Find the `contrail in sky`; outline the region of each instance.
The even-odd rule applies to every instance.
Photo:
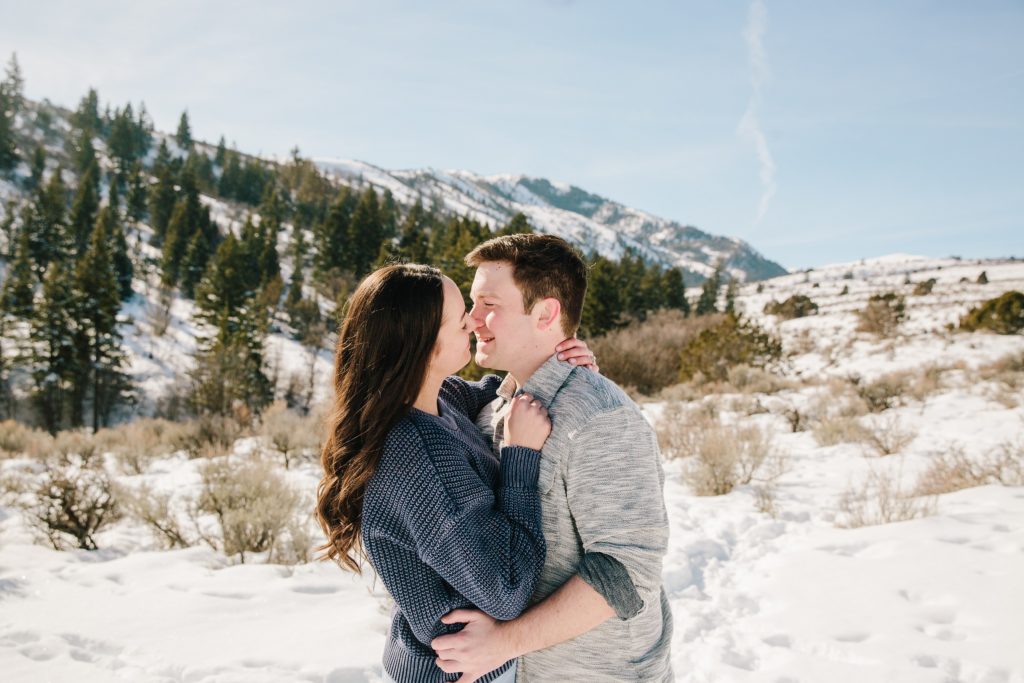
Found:
[[[763,0],[753,0],[750,6],[747,23],[743,35],[748,49],[751,71],[751,81],[752,91],[747,108],[738,126],[738,133],[751,139],[754,144],[760,167],[759,173],[762,189],[755,224],[759,223],[767,212],[768,206],[776,190],[776,167],[758,118],[758,107],[761,97],[761,91],[768,79],[769,75],[763,40],[767,25],[767,11]]]

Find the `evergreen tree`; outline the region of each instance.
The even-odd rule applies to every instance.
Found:
[[[134,222],[140,221],[145,215],[148,196],[148,187],[144,178],[141,163],[137,161],[132,167],[129,178],[126,212],[128,217]]]
[[[144,103],[140,103],[140,110],[134,127],[135,139],[135,149],[137,158],[145,157],[148,153],[152,145],[153,125],[149,117]]]
[[[22,319],[28,319],[32,313],[34,286],[37,280],[33,272],[32,264],[30,256],[28,233],[22,229],[19,236],[14,260],[8,269],[0,298],[0,305],[4,312]]]
[[[182,150],[189,150],[193,147],[193,142],[187,110],[182,112],[175,138],[178,145]]]
[[[379,201],[375,190],[371,187],[367,187],[361,195],[353,213],[349,229],[349,238],[352,269],[356,276],[360,278],[369,272],[379,253],[381,244],[384,240],[384,229],[381,219]]]
[[[507,224],[497,231],[497,235],[500,236],[524,233],[527,234],[532,234],[534,231],[526,216],[521,212],[517,212]]]
[[[192,376],[195,390],[194,401],[199,412],[227,413],[238,400],[257,411],[272,398],[272,386],[263,371],[262,351],[267,322],[260,307],[256,304],[251,263],[238,240],[230,232],[217,249],[196,291],[196,317],[215,331],[204,338],[196,358],[197,364]]]
[[[726,299],[725,306],[725,312],[730,314],[735,313],[735,300],[738,294],[738,285],[735,278],[730,278],[727,285],[725,299]]]
[[[92,430],[97,431],[101,424],[106,424],[115,405],[126,396],[130,384],[123,370],[127,359],[121,348],[121,336],[117,328],[117,314],[120,308],[119,283],[109,247],[110,238],[106,225],[115,220],[108,208],[106,220],[98,222],[86,251],[78,263],[75,275],[76,304],[75,315],[87,341],[88,363],[83,374],[88,378],[92,399]]]
[[[721,265],[715,267],[714,273],[702,285],[701,294],[696,305],[695,314],[699,316],[717,313],[717,300],[721,282]]]
[[[664,296],[664,304],[666,308],[681,310],[685,315],[689,316],[690,312],[690,306],[686,296],[683,272],[680,268],[673,267],[666,269],[662,275],[662,288]]]
[[[62,180],[62,170],[58,167],[51,176],[47,184],[36,192],[32,202],[26,205],[22,213],[22,230],[27,234],[31,259],[36,268],[38,277],[42,279],[50,263],[57,262],[67,258],[74,247],[65,219],[67,189]]]
[[[80,102],[76,112],[72,115],[71,120],[72,124],[81,131],[85,131],[91,135],[98,133],[101,129],[101,122],[99,114],[99,102],[98,95],[95,89],[90,88],[87,94]]]
[[[90,168],[96,167],[97,177],[98,179],[98,163],[92,139],[92,131],[86,130],[80,131],[71,138],[73,146],[74,167],[79,176],[84,176]]]
[[[315,249],[314,267],[317,278],[322,278],[333,270],[351,270],[350,247],[350,228],[353,199],[349,189],[345,187],[330,206],[326,217],[314,230]]]
[[[24,79],[17,58],[16,53],[12,53],[6,68],[5,79],[0,85],[0,95],[6,98],[8,108],[12,117],[16,115],[22,111],[24,107]]]
[[[192,236],[185,254],[181,270],[181,291],[187,297],[192,298],[195,294],[195,288],[203,276],[212,253],[212,246],[203,231],[196,231]]]
[[[30,177],[27,185],[29,190],[37,190],[42,184],[44,174],[46,165],[46,157],[43,145],[37,145],[34,150],[30,166]]]
[[[219,168],[223,169],[227,156],[227,152],[225,139],[223,135],[221,135],[215,153],[214,162]]]
[[[621,296],[618,270],[614,264],[603,256],[596,256],[591,259],[586,296],[584,302],[581,326],[588,337],[597,337],[620,326]]]
[[[414,263],[427,263],[429,258],[429,237],[426,230],[429,223],[429,217],[424,210],[421,201],[417,200],[411,208],[403,221],[400,231],[397,255],[398,259]]]
[[[72,205],[70,221],[70,227],[76,254],[81,254],[90,240],[91,234],[94,228],[99,207],[99,190],[98,167],[94,165],[89,167],[80,181],[78,190]]]
[[[74,349],[75,320],[73,316],[73,297],[69,281],[56,263],[51,263],[46,270],[41,295],[30,326],[32,376],[34,384],[32,399],[45,428],[53,435],[63,426],[70,380],[77,374],[79,369]]]
[[[102,208],[98,221],[105,234],[109,236],[109,251],[117,282],[117,290],[121,301],[126,301],[133,295],[132,280],[134,273],[134,267],[129,254],[123,226],[114,207],[110,206]]]
[[[135,129],[136,125],[132,108],[129,102],[123,110],[116,111],[107,141],[108,149],[111,155],[117,162],[120,177],[127,174],[136,160],[138,153],[137,147],[138,137]]]
[[[15,144],[12,106],[6,92],[0,90],[0,172],[9,171],[16,166],[19,158]]]
[[[149,194],[149,209],[151,226],[154,232],[156,246],[162,245],[165,239],[172,213],[174,211],[177,195],[174,173],[166,143],[162,140],[154,165],[155,184]]]

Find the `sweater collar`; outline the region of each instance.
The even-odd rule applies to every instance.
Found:
[[[497,395],[509,402],[513,397],[522,393],[528,393],[541,402],[544,407],[548,408],[556,395],[576,367],[566,361],[559,361],[556,354],[552,354],[531,376],[521,388],[511,375],[507,374],[497,391]]]

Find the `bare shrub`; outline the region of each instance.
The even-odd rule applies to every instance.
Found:
[[[245,431],[242,425],[234,417],[217,415],[205,415],[196,419],[185,422],[169,430],[168,437],[174,450],[185,450],[190,458],[205,457],[214,457],[229,452],[236,440],[242,437]]]
[[[120,508],[114,494],[113,485],[99,458],[88,457],[69,451],[55,453],[48,458],[42,473],[33,477],[26,476],[19,481],[6,484],[18,494],[14,500],[15,506],[21,508],[29,522],[57,551],[73,547],[89,550],[97,549],[95,535],[120,517]],[[70,439],[65,439],[62,446],[69,447]]]
[[[910,444],[916,437],[916,432],[911,429],[902,427],[895,415],[889,415],[882,418],[876,419],[871,425],[867,426],[863,441],[868,446],[879,456],[885,456],[897,453]]]
[[[765,483],[754,488],[755,498],[755,506],[758,511],[769,515],[774,518],[778,516],[778,509],[776,505],[777,493],[774,483]]]
[[[968,457],[960,445],[955,445],[934,458],[925,472],[920,476],[915,490],[918,495],[936,495],[984,485],[995,484],[1014,486],[1024,485],[1024,442],[1002,444],[993,451],[982,457],[973,459]]]
[[[765,431],[755,426],[739,427],[716,426],[704,430],[697,439],[693,460],[684,473],[684,480],[698,496],[723,495],[729,493],[738,485],[745,485],[754,480],[756,474],[770,457],[776,460],[770,476],[775,477],[782,475],[781,461],[774,457],[770,435]]]
[[[850,485],[841,495],[838,504],[839,514],[834,525],[841,528],[854,528],[903,521],[934,514],[936,506],[934,498],[918,498],[911,492],[905,490],[899,485],[898,477],[872,470],[866,480],[859,486]]]
[[[124,486],[117,489],[118,499],[122,502],[125,512],[131,517],[146,525],[154,534],[166,549],[189,547],[198,543],[184,529],[173,511],[172,494],[165,492],[157,492],[144,485],[135,491]]]
[[[1018,352],[1003,356],[989,363],[979,366],[977,372],[978,378],[982,380],[996,382],[1012,390],[1019,390],[1024,389],[1024,353]]]
[[[263,413],[259,433],[270,445],[283,456],[285,468],[289,469],[294,458],[308,451],[317,452],[321,442],[321,433],[308,418],[304,418],[289,409],[284,401],[276,401]]]
[[[867,437],[867,429],[854,417],[839,416],[835,417],[826,417],[818,421],[812,429],[812,434],[816,442],[821,446],[832,446],[842,443],[854,443],[863,442]]]
[[[893,292],[888,292],[883,294],[876,294],[871,296],[866,307],[857,313],[858,321],[857,330],[883,337],[890,337],[895,333],[898,327],[906,318],[906,309],[904,297]]]
[[[645,321],[632,323],[628,327],[610,332],[603,336],[588,341],[592,350],[598,358],[602,373],[623,386],[632,386],[645,395],[652,395],[661,389],[679,381],[680,355],[684,347],[701,332],[717,324],[725,316],[715,315],[687,318],[679,310],[663,310],[651,314]]]
[[[44,431],[32,428],[10,419],[0,422],[0,456],[6,457],[24,454],[31,456],[37,456],[47,451],[52,444],[52,438]]]
[[[942,389],[942,380],[945,369],[936,365],[928,365],[913,374],[907,386],[907,393],[916,400],[923,403],[928,397]]]
[[[912,376],[903,370],[882,375],[869,382],[864,382],[856,377],[851,378],[858,394],[863,400],[871,412],[880,412],[897,406],[899,401],[908,390]]]
[[[786,404],[776,413],[785,419],[790,428],[791,432],[795,433],[800,431],[804,431],[807,427],[808,419],[808,415],[797,406],[792,404]]]
[[[196,504],[196,512],[212,514],[217,519],[219,534],[215,537],[203,533],[203,540],[227,555],[238,555],[243,564],[247,553],[268,553],[268,558],[280,553],[279,545],[284,541],[289,528],[293,527],[303,499],[269,463],[257,460],[243,463],[229,462],[227,458],[210,461],[201,467],[202,489]]]
[[[795,387],[793,382],[760,368],[752,367],[748,365],[738,365],[728,369],[726,383],[740,392],[747,393],[772,394]]]
[[[168,328],[172,317],[171,312],[171,306],[173,302],[173,290],[166,286],[161,286],[158,291],[156,302],[151,302],[147,307],[146,316],[151,330],[154,337],[162,337]]]
[[[718,424],[716,418],[700,407],[689,407],[677,401],[668,401],[665,406],[656,427],[660,450],[667,459],[689,457],[697,453],[697,447],[705,432]]]
[[[96,433],[95,438],[102,451],[113,453],[124,471],[129,474],[141,474],[145,472],[151,460],[157,457],[169,454],[174,450],[173,440],[178,432],[178,425],[170,421],[156,418],[141,418],[134,421],[108,429],[102,429]]]

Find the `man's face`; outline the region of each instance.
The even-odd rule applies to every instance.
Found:
[[[470,313],[471,323],[477,340],[475,361],[482,367],[500,370],[509,370],[537,345],[535,322],[530,314],[523,309],[523,296],[513,280],[513,266],[506,262],[484,262],[477,268],[470,294],[473,306]]]

